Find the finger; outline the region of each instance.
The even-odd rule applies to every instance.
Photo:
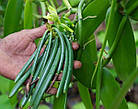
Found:
[[[72,49],[75,50],[79,49],[79,44],[76,42],[72,42]]]
[[[53,87],[46,93],[54,95],[57,93],[57,88]]]
[[[74,69],[80,69],[82,65],[82,63],[80,61],[76,60],[74,60]]]
[[[44,33],[47,28],[46,29],[46,25],[43,25],[43,26],[29,30],[27,30],[30,35],[29,36],[30,38],[34,40],[43,36]]]
[[[61,81],[62,77],[62,73],[61,72],[58,76],[57,81]],[[74,79],[73,74],[71,80],[72,82]]]
[[[44,45],[40,52],[40,55],[42,55],[42,54],[45,50],[46,49],[46,45]]]
[[[62,74],[61,72],[58,76],[57,81],[60,81],[62,78]]]

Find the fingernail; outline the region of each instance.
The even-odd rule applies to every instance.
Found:
[[[79,48],[79,44],[76,42],[72,42],[72,46],[73,50],[77,50]]]
[[[75,60],[74,63],[74,69],[78,69],[81,68],[82,64],[80,61]]]

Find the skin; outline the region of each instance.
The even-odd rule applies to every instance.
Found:
[[[1,75],[9,79],[14,80],[16,77],[18,73],[24,65],[25,64],[36,49],[36,46],[34,42],[35,39],[42,37],[42,36],[46,29],[46,27],[45,25],[38,28],[27,30],[23,30],[9,35],[3,39],[0,40],[0,75]],[[81,62],[79,61],[74,61],[74,69],[77,69],[81,67]],[[72,45],[72,46],[74,50],[77,50],[79,47],[79,46],[75,41],[75,46],[73,42]],[[76,48],[77,45],[77,49]]]

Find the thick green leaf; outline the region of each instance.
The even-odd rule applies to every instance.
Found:
[[[77,104],[73,105],[72,109],[86,109],[83,103],[84,102],[78,102],[80,103],[75,103]]]
[[[69,0],[69,1],[72,7],[73,6],[77,6],[79,4],[80,0]]]
[[[119,84],[117,83],[111,74],[111,73],[108,69],[104,68],[103,69],[102,75],[101,90],[101,97],[103,104],[106,109],[111,109],[109,108],[115,97],[118,92],[119,92],[120,88]],[[120,109],[128,109],[128,107],[124,98],[119,108]]]
[[[11,81],[1,76],[0,77],[0,93],[5,94],[9,91],[9,88],[10,84],[8,83]],[[3,83],[4,83],[4,84],[3,85]]]
[[[55,97],[53,105],[53,109],[66,109],[67,96],[67,92],[66,94],[63,94],[58,98]]]
[[[92,36],[87,39],[84,44],[82,50],[81,48],[79,52],[78,52],[80,56],[81,57],[77,60],[80,60],[82,63],[82,67],[74,72],[75,77],[80,81],[78,82],[80,82],[85,86],[90,88],[91,86],[91,81],[92,71],[94,71],[94,68],[96,67],[94,67],[97,60],[97,56],[96,43],[94,36],[93,34]]]
[[[132,8],[132,5],[136,4],[137,1],[137,8],[133,9],[135,10],[130,13],[130,17],[135,20],[138,21],[138,1],[136,0],[129,0],[126,6],[126,11],[127,13],[129,9]]]
[[[84,19],[82,23],[82,35],[81,42],[79,38],[78,39],[81,43],[83,45],[80,45],[81,47],[78,52],[77,56],[78,57],[76,58],[82,62],[82,66],[81,69],[75,71],[74,75],[81,83],[87,87],[91,88],[91,77],[93,73],[97,59],[96,43],[95,42],[94,36],[92,35],[93,33],[96,29],[103,21],[105,17],[106,12],[109,5],[109,4],[108,0],[95,0],[91,2],[90,2],[84,10],[83,13],[83,19]],[[94,18],[90,18],[93,17],[94,15]],[[86,47],[83,46],[87,45],[86,46]]]
[[[26,0],[24,12],[24,29],[31,29],[33,24],[33,20],[32,11],[32,1],[30,0]]]
[[[10,101],[7,95],[4,94],[0,96],[0,109],[15,109],[15,104],[14,106],[10,104]]]
[[[45,105],[41,105],[37,108],[40,109],[49,109],[49,107]]]
[[[82,28],[83,32],[82,33],[83,39],[82,39],[83,41],[88,40],[86,39],[92,35],[90,34],[94,34],[93,33],[97,28],[103,21],[105,17],[107,9],[108,9],[109,5],[109,0],[95,0],[89,4],[84,10],[83,12],[83,16],[84,20],[83,21]],[[90,17],[94,16],[93,17],[93,18]]]
[[[18,102],[17,96],[18,94],[17,92],[13,97],[9,99],[9,100],[11,104],[12,105],[16,105]],[[15,85],[14,81],[9,81],[9,92],[11,92],[11,91]]]
[[[79,81],[77,85],[78,85],[79,92],[82,100],[86,108],[87,109],[93,109],[92,103],[90,95],[88,88],[84,86],[83,86]]]
[[[138,109],[138,104],[133,103],[131,102],[126,103],[128,104],[129,109]]]
[[[23,0],[9,0],[8,3],[5,14],[4,19],[4,36],[6,36],[11,33],[18,31],[20,29],[19,26],[22,12],[23,6]]]
[[[127,19],[124,29],[122,33],[122,35],[116,49],[115,50],[112,58],[114,66],[115,66],[115,69],[118,75],[121,80],[124,80],[130,75],[128,74],[136,68],[136,50],[134,37],[131,25],[129,20]],[[118,10],[117,10],[114,15],[114,16],[112,20],[112,26],[109,30],[110,32],[110,36],[109,34],[108,40],[110,48],[111,48],[112,45],[115,39],[117,31],[118,31],[118,28],[123,16],[120,14],[119,14]]]

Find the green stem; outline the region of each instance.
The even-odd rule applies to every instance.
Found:
[[[138,75],[138,69],[137,67],[134,71],[134,73],[133,71],[124,83],[121,89],[115,98],[110,107],[110,109],[118,109],[120,104],[125,96],[129,89],[132,85]]]
[[[82,45],[82,7],[85,1],[86,0],[81,0],[78,6],[78,28],[79,40],[79,44]]]
[[[99,64],[97,73],[96,84],[96,109],[100,109],[100,92],[101,82],[102,68],[102,59],[100,63],[101,64]]]
[[[116,37],[111,48],[109,52],[109,56],[107,58],[103,63],[103,66],[106,66],[109,62],[113,55],[117,47],[122,35],[121,36],[122,33],[127,20],[127,16],[123,16],[123,17],[119,26],[119,28],[117,32]]]
[[[72,14],[74,14],[78,11],[77,10],[76,8],[72,8],[64,15],[67,17],[68,17]]]
[[[53,1],[54,0],[49,0],[49,1],[52,6],[52,7],[56,9],[56,7]]]
[[[91,79],[91,86],[92,88],[93,81],[95,76],[98,69],[99,64],[102,58],[103,54],[106,44],[108,36],[108,34],[111,32],[109,30],[112,25],[112,20],[114,16],[114,13],[116,9],[116,0],[112,0],[111,9],[110,15],[109,16],[109,20],[108,21],[106,30],[105,35],[104,41],[102,47],[99,58],[97,62],[96,66],[94,70],[94,72]]]
[[[57,10],[57,12],[58,14],[62,12],[67,10],[69,8],[65,7],[59,7]]]
[[[138,1],[137,1],[127,9],[127,14],[130,15],[137,7],[138,9]]]
[[[68,9],[69,11],[72,7],[68,1],[69,0],[63,0],[63,1],[65,5]]]
[[[58,0],[54,0],[54,2],[57,8],[59,6],[58,2],[56,1]]]

